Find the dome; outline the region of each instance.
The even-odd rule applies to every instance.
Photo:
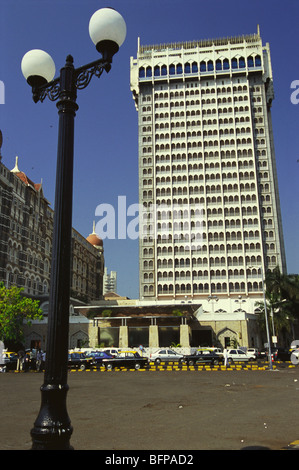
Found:
[[[93,233],[94,234],[90,234],[87,238],[87,242],[88,240],[92,245],[97,246],[103,246],[103,241],[97,234]]]
[[[93,246],[98,247],[103,247],[103,240],[96,234],[95,229],[95,223],[93,223],[93,233],[91,234],[87,237],[87,241],[93,245]]]

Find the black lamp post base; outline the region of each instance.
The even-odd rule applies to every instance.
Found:
[[[34,424],[34,428],[31,430],[32,442],[32,450],[74,450],[70,444],[70,440],[73,430],[66,408],[66,396],[69,388],[68,385],[53,385],[45,384],[41,387],[42,397],[41,406],[39,414]]]

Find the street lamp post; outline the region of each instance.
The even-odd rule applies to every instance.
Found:
[[[273,370],[272,357],[271,347],[270,338],[268,321],[267,308],[265,291],[264,280],[263,270],[262,266],[260,267],[261,271],[262,285],[263,295],[264,307],[265,313],[265,317],[266,329],[268,346],[269,366],[270,370]]]
[[[70,272],[72,215],[73,167],[74,141],[74,120],[78,106],[76,102],[78,89],[83,89],[88,85],[93,75],[100,77],[104,71],[109,72],[113,57],[126,37],[126,25],[121,15],[112,8],[104,8],[95,12],[89,22],[89,34],[97,49],[102,55],[101,59],[76,69],[74,68],[72,55],[67,57],[65,66],[60,70],[60,76],[54,80],[55,68],[53,60],[46,52],[39,50],[28,51],[23,58],[21,66],[23,74],[32,89],[34,102],[43,101],[47,97],[52,101],[57,101],[59,120],[56,180],[52,254],[46,358],[44,382],[41,388],[41,407],[31,433],[33,450],[71,450],[70,440],[72,429],[66,406],[66,397],[69,388],[67,382],[69,318]]]
[[[273,307],[271,304],[271,309],[270,314],[272,325],[272,332],[273,338],[276,338],[274,323],[274,316]],[[274,339],[273,342],[274,347],[276,347],[276,343]]]
[[[269,330],[268,319],[267,310],[266,297],[264,281],[263,267],[261,266],[260,265],[262,284],[263,298],[264,308],[265,318],[266,330],[268,347],[269,365],[270,370],[273,370],[272,358],[271,347]],[[254,266],[249,266],[249,268],[252,268]]]
[[[269,329],[267,312],[266,295],[264,281],[264,276],[263,269],[262,265],[260,266],[262,283],[263,299],[264,306],[265,318],[266,330],[268,347],[269,365],[270,370],[273,370],[272,358],[271,347]],[[255,268],[255,266],[248,266],[248,268]]]
[[[271,305],[271,310],[270,314],[272,323],[272,327],[273,337],[276,341],[276,336],[274,322],[274,308],[272,307],[277,307],[277,305],[279,309],[280,305],[288,301],[285,299],[280,300],[282,301],[278,301]],[[276,347],[276,343],[273,339],[273,343],[274,347]]]

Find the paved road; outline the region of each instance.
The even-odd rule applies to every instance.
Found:
[[[70,388],[67,399],[69,415],[74,428],[71,443],[75,450],[239,450],[254,446],[272,450],[281,449],[299,438],[299,366],[277,370],[240,371],[154,371],[70,372],[68,378]],[[30,432],[40,407],[40,386],[43,381],[43,374],[35,373],[12,373],[0,374],[0,450],[27,450],[31,448]]]

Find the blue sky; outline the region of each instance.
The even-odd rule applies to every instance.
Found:
[[[87,88],[78,92],[78,111],[75,124],[75,145],[73,227],[86,237],[92,232],[92,222],[100,220],[95,215],[96,206],[105,203],[117,207],[118,196],[126,196],[127,207],[138,202],[138,150],[137,115],[130,90],[130,56],[136,57],[138,36],[143,45],[231,36],[255,33],[259,23],[263,43],[269,42],[270,46],[274,79],[275,99],[272,106],[272,115],[279,187],[288,270],[289,273],[299,272],[298,238],[299,226],[298,209],[299,189],[299,105],[291,104],[291,83],[299,78],[298,0],[212,0],[105,0],[0,0],[0,80],[5,84],[5,104],[0,104],[0,126],[4,139],[2,149],[3,163],[10,169],[14,168],[15,156],[19,155],[19,168],[35,182],[43,181],[44,194],[54,208],[58,116],[55,103],[49,101],[33,104],[31,90],[22,76],[20,65],[23,55],[29,50],[37,48],[47,51],[55,61],[57,73],[64,64],[67,54],[73,55],[75,68],[97,59],[98,55],[88,33],[89,19],[96,10],[108,6],[113,7],[123,15],[127,25],[127,38],[114,58],[111,72],[98,79],[94,77]],[[138,297],[138,240],[106,240],[104,242],[106,266],[118,272],[118,293],[133,298]]]

